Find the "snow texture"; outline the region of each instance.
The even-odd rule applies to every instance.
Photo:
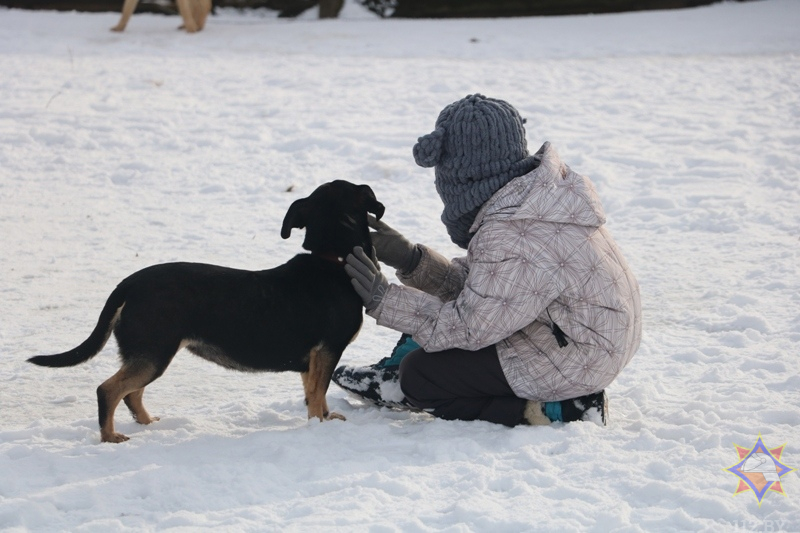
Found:
[[[312,12],[295,21],[223,10],[197,35],[177,31],[178,17],[136,14],[122,35],[108,31],[120,15],[1,10],[0,20],[0,530],[17,531],[286,531],[725,531],[746,529],[800,531],[798,472],[782,478],[785,495],[768,493],[760,506],[751,492],[733,496],[738,480],[724,469],[740,461],[733,445],[752,446],[760,433],[768,448],[787,444],[781,462],[800,468],[800,1],[729,2],[688,10],[592,16],[479,20],[379,20],[350,0],[339,20],[319,21]],[[34,367],[26,357],[71,349],[88,335],[110,290],[126,275],[153,263],[184,260],[255,269],[277,266],[300,250],[302,231],[280,240],[280,224],[288,205],[324,182],[339,178],[370,185],[387,208],[384,220],[408,236],[451,256],[459,255],[440,221],[432,170],[415,166],[410,150],[417,138],[431,130],[440,108],[474,91],[510,101],[526,117],[530,148],[550,140],[570,167],[593,178],[609,216],[609,225],[642,285],[645,336],[639,352],[610,389],[610,426],[580,423],[510,429],[481,422],[452,422],[360,404],[333,386],[328,403],[348,421],[308,422],[298,375],[228,372],[183,351],[145,394],[147,408],[161,421],[140,427],[120,408],[116,426],[132,439],[119,445],[99,444],[95,388],[118,368],[113,340],[93,361],[67,370]],[[390,353],[398,335],[367,320],[342,363],[369,364]]]

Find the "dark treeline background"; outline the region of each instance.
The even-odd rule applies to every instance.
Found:
[[[577,14],[684,8],[712,4],[723,0],[348,0],[358,2],[382,17],[413,18],[498,17]],[[321,18],[333,18],[337,16],[345,0],[214,0],[215,7],[231,7],[243,9],[267,9],[277,11],[282,17],[294,17],[309,9],[316,8]],[[99,12],[120,10],[124,0],[0,0],[0,6],[17,8]],[[173,0],[140,0],[137,11],[171,14],[178,13]]]

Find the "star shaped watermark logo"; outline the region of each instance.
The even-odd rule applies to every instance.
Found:
[[[745,448],[734,444],[739,457],[739,462],[724,470],[733,474],[739,478],[739,484],[733,495],[735,496],[743,492],[753,491],[760,507],[763,499],[767,493],[771,491],[786,495],[781,482],[781,477],[795,470],[781,463],[781,457],[786,444],[776,448],[769,449],[765,446],[759,433],[758,439],[752,448]]]

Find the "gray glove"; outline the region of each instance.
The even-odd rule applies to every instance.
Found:
[[[357,246],[353,249],[353,253],[348,255],[346,259],[345,271],[351,277],[351,281],[354,288],[363,301],[365,309],[369,311],[373,310],[378,307],[388,289],[389,284],[386,278],[380,271],[375,261],[366,255],[363,248]]]
[[[378,260],[404,273],[409,273],[415,269],[419,263],[422,253],[418,245],[411,243],[400,233],[388,225],[368,214],[368,222],[370,227],[375,230],[370,235]]]

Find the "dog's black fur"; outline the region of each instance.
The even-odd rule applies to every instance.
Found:
[[[333,371],[347,345],[354,339],[362,324],[362,303],[343,268],[343,259],[356,245],[370,251],[372,247],[366,213],[381,217],[385,209],[369,187],[338,180],[318,187],[309,197],[295,201],[284,216],[281,238],[289,238],[292,228],[307,228],[303,245],[311,254],[299,254],[281,266],[264,271],[247,271],[206,264],[188,263],[160,264],[140,270],[122,281],[109,297],[93,332],[81,345],[62,354],[32,357],[28,361],[43,366],[56,367],[73,366],[88,360],[100,351],[114,331],[122,363],[120,371],[97,388],[101,440],[121,443],[128,438],[114,431],[113,418],[116,406],[123,398],[137,421],[146,424],[153,421],[141,402],[145,386],[162,375],[176,353],[184,346],[197,355],[231,369],[246,371],[294,371],[302,373],[309,418],[344,418],[328,411],[325,395]]]

